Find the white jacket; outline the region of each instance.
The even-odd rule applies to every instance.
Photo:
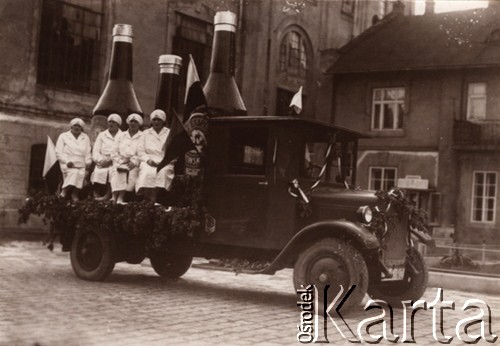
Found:
[[[56,156],[60,164],[64,179],[63,188],[70,185],[78,188],[82,188],[85,175],[85,166],[91,164],[91,150],[90,139],[85,133],[81,133],[76,139],[70,130],[61,134],[60,134],[56,143]],[[74,165],[74,168],[68,168],[66,164],[71,161]]]

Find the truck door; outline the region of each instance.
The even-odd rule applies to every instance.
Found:
[[[217,128],[211,136],[210,155],[216,155],[220,157],[214,167],[212,163],[212,172],[208,174],[206,184],[208,196],[208,208],[216,223],[214,233],[204,237],[202,241],[249,247],[265,247],[268,203],[269,197],[269,181],[266,175],[271,153],[269,151],[269,128],[263,127],[242,125],[227,128],[219,133]],[[216,147],[220,151],[215,153]]]

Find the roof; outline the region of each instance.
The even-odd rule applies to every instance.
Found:
[[[325,130],[335,130],[343,132],[347,135],[359,138],[368,138],[368,136],[359,132],[335,125],[315,120],[290,116],[218,116],[216,117],[211,117],[209,122],[234,123],[232,122],[255,123],[261,123],[276,124],[282,126],[303,126],[315,128],[321,128]]]
[[[330,73],[340,73],[437,69],[500,66],[500,6],[491,6],[489,8],[416,16],[406,16],[392,13],[340,49],[340,57],[328,71]]]

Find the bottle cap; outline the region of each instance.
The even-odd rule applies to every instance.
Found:
[[[159,66],[160,64],[160,72],[163,73],[169,73],[178,74],[180,73],[180,69],[182,65],[182,59],[180,56],[174,55],[166,54],[164,55],[160,55],[158,61]]]
[[[214,21],[215,28],[213,29],[216,31],[228,31],[235,32],[236,30],[236,14],[232,12],[228,11],[220,11],[215,14]]]
[[[115,41],[132,42],[133,33],[132,26],[133,25],[125,24],[115,24],[113,30],[112,34],[113,36],[113,40]]]

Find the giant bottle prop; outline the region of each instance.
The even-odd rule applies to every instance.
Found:
[[[171,128],[172,122],[172,117],[176,115],[172,114],[172,109],[178,112],[179,90],[179,75],[182,62],[182,58],[175,55],[161,55],[158,62],[160,70],[155,105],[155,109],[162,109],[167,114],[166,127]]]
[[[235,67],[235,50],[236,14],[228,11],[222,11],[216,13],[214,20],[214,34],[210,68],[210,73],[203,90],[205,94],[207,102],[209,108],[217,112],[226,115],[246,115],[246,109],[239,91],[234,77]]]
[[[133,37],[132,26],[127,24],[116,24],[113,29],[113,41],[108,81],[106,86],[93,111],[93,116],[91,122],[91,138],[94,142],[98,133],[107,128],[107,116],[112,113],[118,113],[122,119],[122,129],[127,128],[126,119],[130,113],[136,113],[142,115],[143,113],[136,96],[132,82],[133,62],[132,37]]]

